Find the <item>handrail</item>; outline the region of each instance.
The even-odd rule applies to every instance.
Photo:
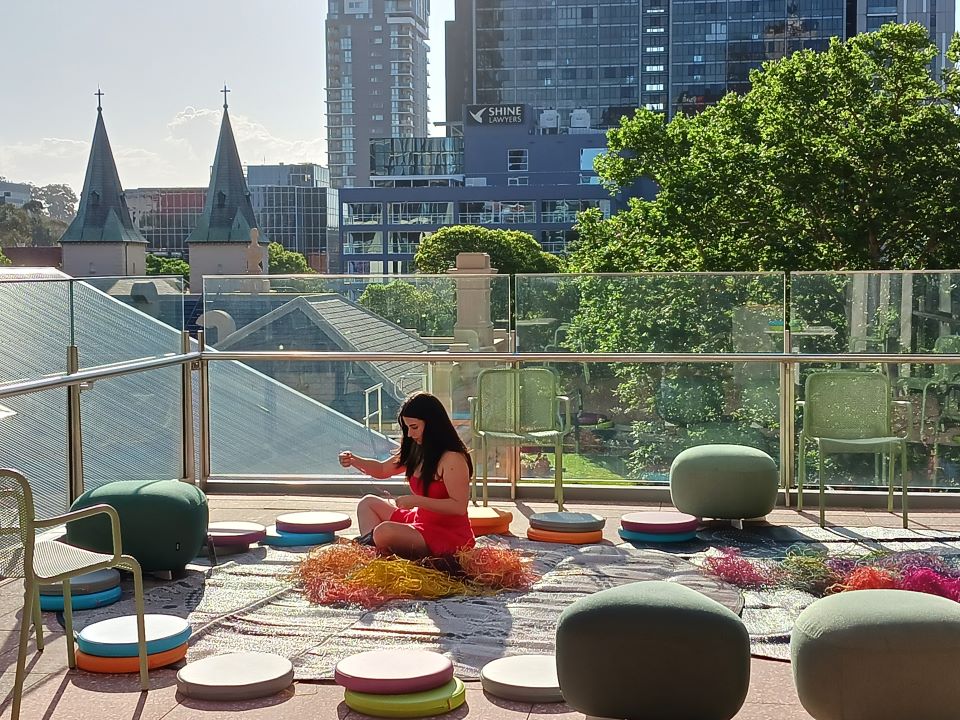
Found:
[[[508,363],[565,362],[632,363],[640,364],[659,363],[827,363],[960,364],[960,354],[944,354],[841,353],[835,354],[753,353],[556,353],[477,352],[377,353],[322,351],[206,351],[202,353],[202,360],[258,361],[265,360],[292,360],[383,362],[420,362],[430,364],[452,362],[491,362]]]
[[[82,370],[72,373],[65,373],[38,379],[0,384],[0,398],[10,397],[43,390],[55,389],[155,369],[182,364],[199,360],[203,357],[198,350],[189,353],[173,354],[159,358],[132,361]]]

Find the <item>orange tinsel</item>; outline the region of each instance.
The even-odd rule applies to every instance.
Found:
[[[527,589],[537,580],[537,575],[532,569],[532,560],[509,548],[477,547],[460,551],[456,556],[466,576],[477,583],[495,589]]]
[[[841,583],[835,584],[826,589],[827,594],[853,590],[874,589],[895,589],[899,586],[896,576],[889,571],[879,568],[866,566],[857,568],[847,575]]]

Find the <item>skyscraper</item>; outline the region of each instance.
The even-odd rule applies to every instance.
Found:
[[[367,186],[369,179],[369,140],[397,137],[422,137],[428,135],[427,115],[428,91],[427,47],[430,0],[328,0],[326,35],[328,162],[333,187]]]

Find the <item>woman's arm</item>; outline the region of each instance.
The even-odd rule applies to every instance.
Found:
[[[397,505],[402,508],[421,507],[434,512],[456,515],[466,515],[470,489],[470,480],[469,469],[465,458],[460,452],[448,451],[442,456],[437,471],[437,481],[443,481],[449,498],[443,499],[438,499],[415,495],[402,496],[396,499]]]
[[[383,462],[373,459],[363,458],[355,455],[349,451],[340,452],[339,458],[340,464],[346,468],[353,467],[375,479],[386,479],[404,472],[405,468],[399,463],[399,459],[396,455]]]

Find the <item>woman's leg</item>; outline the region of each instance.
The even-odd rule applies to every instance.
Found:
[[[373,532],[374,543],[378,549],[384,550],[401,557],[413,560],[417,560],[430,555],[429,547],[420,532],[415,528],[405,523],[386,521],[376,526]]]
[[[388,520],[396,508],[394,504],[381,497],[373,495],[366,495],[360,501],[357,508],[357,516],[360,535],[368,533],[381,523]]]

